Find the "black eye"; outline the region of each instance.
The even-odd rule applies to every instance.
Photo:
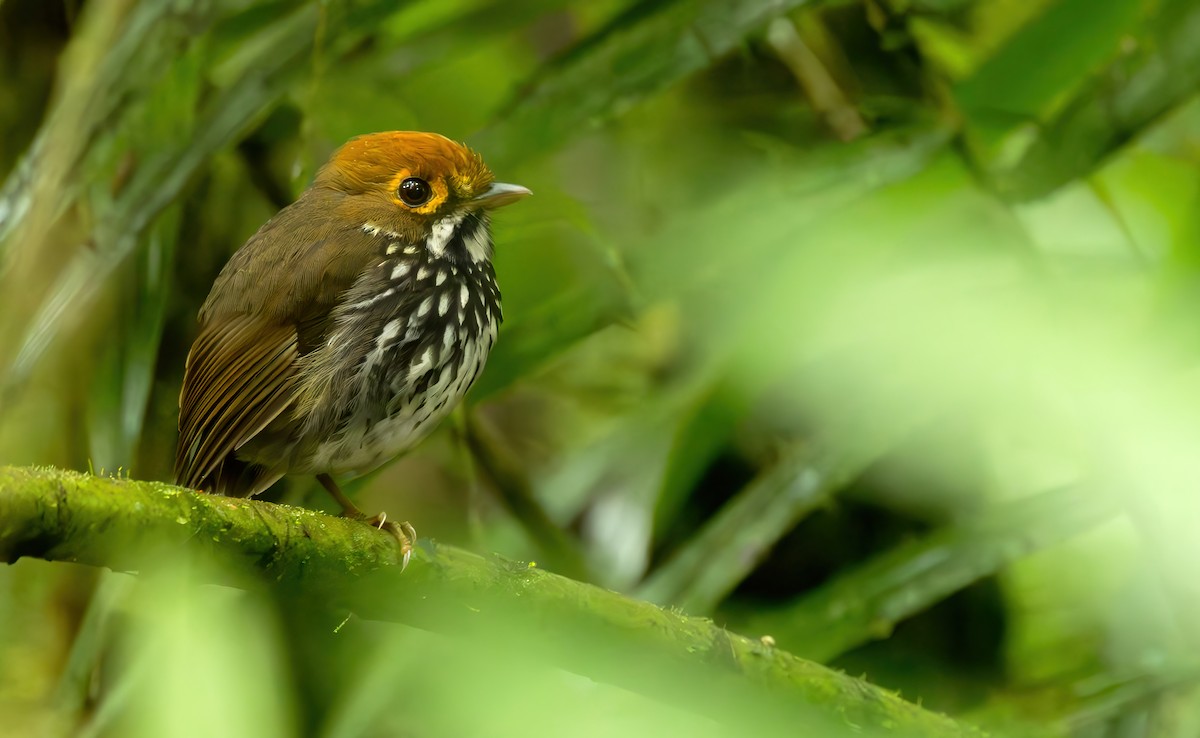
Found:
[[[398,197],[407,205],[411,207],[417,207],[428,202],[432,194],[431,188],[427,181],[414,177],[409,177],[402,181],[398,189]]]

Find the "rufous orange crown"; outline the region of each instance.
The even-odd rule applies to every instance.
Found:
[[[493,183],[495,177],[479,155],[464,145],[437,134],[422,132],[394,131],[363,135],[350,140],[336,151],[325,166],[319,171],[314,184],[342,190],[351,193],[379,190],[392,191],[398,182],[408,177],[418,177],[432,182],[442,180],[458,196],[468,198],[480,193]]]

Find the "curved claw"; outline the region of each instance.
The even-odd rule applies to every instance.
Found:
[[[367,521],[379,529],[386,531],[396,538],[400,545],[402,557],[401,568],[402,572],[406,569],[411,557],[413,544],[416,540],[416,533],[414,528],[409,522],[397,523],[388,521],[386,513],[381,513]]]
[[[343,510],[342,515],[351,519],[362,520],[382,530],[385,529],[395,537],[400,544],[402,556],[402,573],[406,568],[411,557],[412,547],[416,540],[415,529],[407,522],[400,523],[388,522],[386,512],[382,512],[373,517],[369,517],[353,504],[343,493],[335,481],[327,474],[318,474],[317,479],[341,506]],[[525,194],[529,192],[523,188],[517,188]]]
[[[411,557],[413,545],[415,545],[416,539],[416,532],[414,527],[406,521],[400,525],[403,531],[408,545],[402,545],[403,552],[401,569],[402,573],[406,569]]]

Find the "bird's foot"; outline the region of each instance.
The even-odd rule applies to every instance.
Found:
[[[399,523],[392,521],[388,521],[386,512],[382,512],[375,516],[368,518],[364,516],[363,519],[369,524],[394,536],[400,544],[402,556],[402,572],[407,566],[411,556],[413,544],[416,540],[416,533],[414,527],[407,521]]]
[[[386,513],[380,513],[372,517],[365,514],[347,498],[329,474],[318,474],[317,479],[343,509],[342,516],[347,518],[364,521],[375,527],[386,531],[395,537],[400,544],[402,557],[402,572],[407,566],[411,557],[412,547],[416,540],[416,533],[412,525],[407,522],[399,523],[388,521]]]

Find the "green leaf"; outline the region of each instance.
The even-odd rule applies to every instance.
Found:
[[[1098,526],[1116,515],[1116,500],[1094,488],[1080,486],[1047,492],[985,510],[967,520],[897,548],[836,576],[834,580],[780,609],[747,616],[739,625],[745,631],[771,634],[780,645],[818,661],[827,662],[850,649],[876,639],[886,638],[898,623],[976,581],[995,574],[1010,563]]]

